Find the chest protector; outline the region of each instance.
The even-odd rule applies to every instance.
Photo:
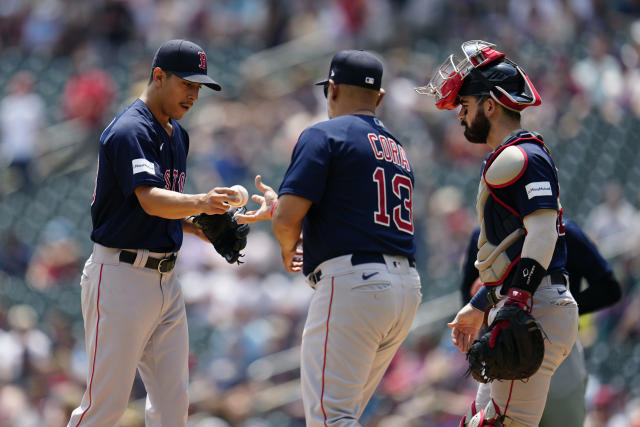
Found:
[[[496,189],[505,188],[515,183],[525,172],[527,165],[527,158],[523,149],[517,146],[523,143],[535,143],[546,149],[540,135],[522,131],[513,136],[493,153],[486,162],[479,185],[476,206],[478,220],[481,227],[478,242],[478,249],[477,259],[474,264],[478,270],[481,281],[487,285],[499,285],[507,279],[511,270],[519,260],[526,232],[522,218],[517,210],[496,194]],[[560,205],[558,200],[558,208],[561,213]]]

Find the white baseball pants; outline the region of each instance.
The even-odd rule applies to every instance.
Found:
[[[545,334],[545,355],[541,366],[537,373],[525,381],[494,381],[489,384],[480,384],[476,398],[476,408],[479,410],[486,407],[491,397],[496,402],[502,414],[527,426],[536,427],[539,423],[543,413],[552,376],[563,361],[569,355],[576,340],[578,329],[578,307],[567,285],[552,284],[547,274],[533,296],[533,304],[532,315],[540,324]],[[488,321],[490,325],[497,312],[504,304],[504,299],[490,311]]]
[[[396,352],[409,332],[417,309],[422,299],[420,278],[415,268],[411,267],[406,257],[384,255],[385,263],[369,263],[352,266],[350,254],[328,260],[318,266],[322,273],[322,277],[315,287],[303,333],[301,351],[301,372],[302,394],[307,427],[348,426],[359,426],[358,419],[362,413]]]
[[[147,426],[160,427],[178,427],[186,425],[188,404],[188,334],[185,308],[181,289],[173,272],[162,273],[143,267],[149,255],[161,258],[167,254],[150,253],[140,249],[134,265],[119,262],[119,250],[95,244],[92,254],[85,264],[81,280],[81,294],[85,333],[85,343],[88,361],[87,387],[80,405],[73,412],[67,427],[114,427],[127,407],[135,375],[138,368],[147,392],[145,417]]]

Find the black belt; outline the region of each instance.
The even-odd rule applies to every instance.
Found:
[[[168,273],[174,269],[177,257],[176,253],[170,256],[165,258],[156,258],[149,256],[144,266],[146,268],[152,269],[157,271],[161,273]],[[123,251],[120,252],[119,259],[121,262],[125,262],[130,264],[134,264],[137,257],[137,252]]]
[[[361,252],[352,254],[351,258],[351,262],[353,266],[367,263],[378,263],[385,264],[384,256],[379,253],[373,253]],[[408,260],[411,267],[415,267],[415,259],[409,256]]]
[[[358,252],[351,255],[351,263],[353,266],[362,264],[371,263],[376,263],[385,264],[385,260],[383,255],[379,253]],[[315,285],[321,280],[322,274],[321,270],[318,270],[308,276],[309,280]],[[411,268],[416,266],[415,259],[411,257],[408,257],[408,261]]]
[[[566,276],[561,272],[556,271],[549,274],[551,283],[554,284],[561,284],[566,286],[567,284]]]

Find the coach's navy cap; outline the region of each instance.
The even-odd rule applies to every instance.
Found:
[[[159,67],[165,71],[169,71],[181,78],[191,82],[203,84],[214,90],[221,91],[221,86],[207,75],[207,58],[203,49],[196,44],[186,40],[171,40],[166,42],[159,48],[154,57],[153,61],[152,68]]]
[[[327,85],[329,80],[333,80],[336,84],[347,84],[375,90],[381,89],[381,82],[383,71],[382,63],[373,55],[362,50],[344,50],[337,53],[333,58],[331,62],[329,76],[326,80],[316,83],[316,85]]]

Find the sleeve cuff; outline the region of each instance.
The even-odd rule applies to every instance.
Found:
[[[490,303],[489,299],[487,297],[489,290],[488,286],[483,286],[471,299],[470,304],[475,308],[484,312],[489,307]]]

